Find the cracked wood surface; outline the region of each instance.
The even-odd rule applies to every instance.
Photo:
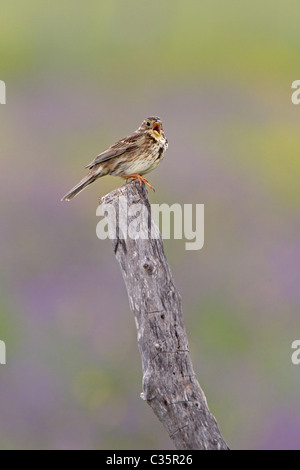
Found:
[[[101,199],[100,203],[105,213],[115,254],[120,266],[127,290],[131,309],[135,318],[139,348],[141,354],[143,374],[143,390],[141,397],[147,402],[166,429],[176,448],[190,450],[194,449],[221,450],[229,449],[219,431],[216,420],[209,410],[205,396],[195,375],[190,356],[187,337],[183,320],[180,295],[177,290],[166,258],[160,233],[151,215],[151,208],[145,188],[135,180],[115,190]],[[134,239],[126,236],[127,229],[141,211],[148,214],[145,224],[140,224],[140,238]],[[117,217],[117,229],[114,228],[114,213]]]

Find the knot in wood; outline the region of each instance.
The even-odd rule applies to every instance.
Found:
[[[152,274],[154,270],[154,266],[153,262],[149,259],[146,259],[143,263],[143,268],[145,269],[148,274]]]

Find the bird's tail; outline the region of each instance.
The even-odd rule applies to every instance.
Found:
[[[61,199],[61,201],[65,201],[63,200],[69,201],[79,194],[83,189],[94,181],[97,177],[98,176],[88,174],[87,176],[86,176],[75,186]]]

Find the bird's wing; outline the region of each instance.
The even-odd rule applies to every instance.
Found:
[[[123,154],[130,151],[130,152],[139,148],[137,136],[130,136],[123,139],[117,142],[117,143],[110,147],[95,158],[93,162],[85,167],[91,169],[95,166],[102,162],[109,160],[113,158],[118,157]]]

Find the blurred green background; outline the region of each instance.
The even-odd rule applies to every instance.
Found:
[[[205,203],[205,246],[200,252],[185,251],[185,240],[165,240],[166,253],[183,300],[184,316],[195,370],[227,444],[234,449],[294,449],[300,447],[299,368],[291,363],[291,342],[300,337],[299,310],[300,303],[299,136],[300,108],[291,103],[291,83],[299,78],[300,8],[299,1],[176,1],[99,0],[75,1],[2,0],[0,7],[0,79],[7,83],[7,105],[0,105],[2,166],[0,174],[1,221],[0,232],[1,268],[0,337],[7,345],[7,365],[0,366],[0,449],[172,449],[172,443],[150,409],[140,398],[142,374],[135,327],[123,281],[108,239],[100,242],[95,235],[97,199],[122,183],[115,177],[102,178],[70,203],[61,203],[59,198],[85,175],[83,167],[112,143],[135,130],[147,115],[161,116],[170,147],[162,164],[149,177],[157,192],[148,194],[152,203]]]

